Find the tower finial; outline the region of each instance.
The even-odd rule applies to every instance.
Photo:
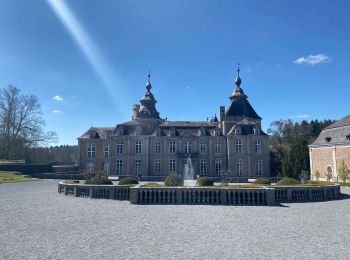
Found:
[[[239,89],[240,87],[241,82],[240,73],[240,63],[236,64],[238,65],[237,68],[237,76],[235,82],[235,83]]]
[[[150,81],[150,75],[151,77],[150,73],[150,69],[149,68],[148,76],[148,80],[146,84],[146,87],[147,91],[151,91],[150,90],[152,87]]]

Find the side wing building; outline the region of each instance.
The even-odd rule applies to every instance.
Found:
[[[313,144],[309,145],[310,162],[311,178],[316,180],[315,173],[318,171],[320,174],[320,180],[326,180],[325,172],[329,172],[332,176],[332,181],[341,181],[338,177],[338,170],[340,165],[342,161],[350,168],[350,115],[347,116],[334,123],[322,130],[320,134]]]

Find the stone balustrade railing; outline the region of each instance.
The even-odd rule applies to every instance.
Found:
[[[268,205],[270,206],[275,205],[274,192],[273,188],[259,188],[245,189],[240,188],[232,189],[234,188],[196,187],[159,187],[155,188],[147,187],[134,187],[130,189],[130,202],[136,204],[192,204],[227,205]]]
[[[130,194],[130,186],[122,185],[97,185],[75,184],[67,184],[62,182],[58,184],[58,193],[66,195],[71,195],[77,197],[101,198],[107,199],[122,200],[129,200]]]
[[[173,204],[196,205],[243,205],[272,206],[279,203],[290,202],[301,202],[322,201],[338,199],[340,195],[340,185],[318,186],[272,186],[257,188],[240,188],[232,186],[228,187],[148,187],[141,186],[103,185],[68,184],[60,182],[58,186],[58,193],[66,195],[70,195],[78,197],[101,198],[119,200],[129,200],[134,204]]]

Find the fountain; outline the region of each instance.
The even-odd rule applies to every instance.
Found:
[[[183,174],[184,180],[184,186],[196,186],[196,180],[194,178],[194,171],[191,158],[190,155],[187,158],[186,163],[184,165],[184,176]]]

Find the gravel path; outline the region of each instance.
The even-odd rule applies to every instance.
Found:
[[[169,205],[133,205],[126,201],[105,200],[81,198],[59,195],[57,191],[57,181],[53,180],[26,183],[0,184],[0,259],[208,259],[350,259],[350,199],[315,203],[284,204],[280,207],[250,207]],[[350,188],[343,188],[341,192],[350,194]]]

